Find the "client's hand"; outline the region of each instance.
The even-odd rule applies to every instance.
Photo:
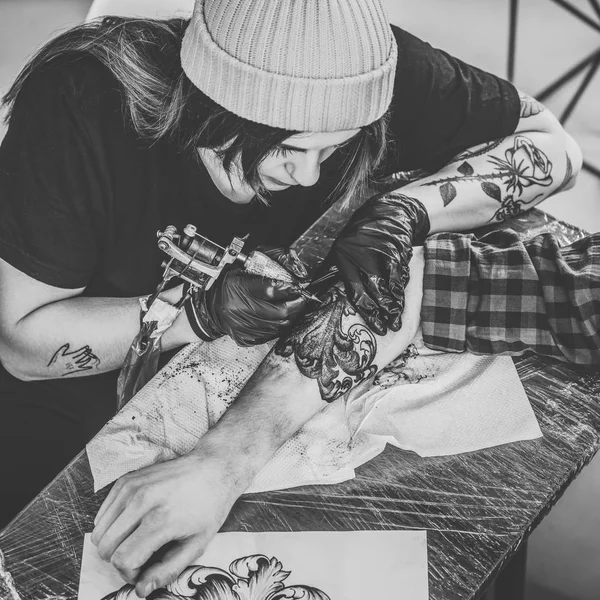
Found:
[[[103,559],[112,563],[126,582],[136,586],[136,593],[144,598],[155,589],[163,587],[174,580],[180,572],[202,553],[208,543],[220,528],[236,499],[244,490],[235,486],[241,477],[232,476],[232,468],[228,459],[213,452],[200,455],[192,453],[177,459],[154,465],[126,475],[117,481],[102,505],[96,519],[92,539]]]
[[[429,219],[425,208],[420,201],[395,191],[382,196],[371,199],[358,209],[333,245],[330,258],[338,267],[348,299],[372,330],[379,335],[385,335],[388,329],[398,331],[401,327],[404,304],[404,291],[409,279],[409,266],[413,245],[422,244],[430,229]]]
[[[306,302],[299,294],[296,287],[288,283],[246,273],[241,269],[233,269],[223,274],[207,292],[194,292],[186,307],[188,319],[197,336],[209,342],[223,335],[229,335],[240,347],[261,344],[279,337],[285,329],[289,328],[294,320],[304,309]]]

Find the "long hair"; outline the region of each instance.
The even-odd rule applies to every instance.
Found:
[[[182,19],[159,20],[106,17],[73,28],[51,40],[24,67],[3,99],[7,111],[6,120],[10,120],[11,110],[28,77],[57,58],[66,55],[92,55],[111,71],[120,84],[123,98],[124,115],[139,136],[150,143],[168,139],[179,151],[192,153],[199,161],[198,147],[215,150],[230,178],[237,158],[244,178],[260,200],[268,203],[268,192],[259,175],[259,165],[289,136],[300,133],[256,123],[238,116],[225,109],[196,88],[183,72],[179,56],[183,35],[190,20]],[[366,193],[386,154],[387,142],[387,114],[377,121],[361,129],[344,150],[344,158],[340,182],[327,200],[354,193]]]

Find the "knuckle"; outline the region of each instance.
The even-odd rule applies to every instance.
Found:
[[[160,530],[174,518],[172,512],[168,506],[161,506],[154,509],[148,513],[148,521],[152,528],[156,530]]]
[[[104,562],[109,562],[111,558],[111,556],[106,546],[106,545],[101,542],[98,546],[97,549],[98,554],[102,560],[106,561]]]
[[[175,581],[184,567],[180,568],[176,567],[170,567],[161,573],[156,579],[159,587],[164,587],[169,584]]]
[[[137,579],[138,573],[138,569],[134,566],[127,560],[120,557],[113,557],[111,564],[119,573],[126,582],[130,584],[135,585]]]
[[[113,567],[121,573],[130,574],[131,565],[127,558],[118,552],[115,552],[112,557],[110,561]]]
[[[148,503],[150,495],[147,489],[141,488],[136,488],[131,492],[131,496],[130,500],[133,506],[137,508],[144,506]]]

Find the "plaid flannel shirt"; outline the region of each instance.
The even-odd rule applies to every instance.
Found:
[[[424,342],[428,347],[439,350],[460,352],[467,349],[478,354],[519,355],[528,351],[583,365],[600,365],[600,234],[589,235],[561,249],[552,233],[542,234],[523,242],[513,230],[496,230],[477,240],[473,234],[444,233],[432,236],[425,243],[424,293],[421,316]]]

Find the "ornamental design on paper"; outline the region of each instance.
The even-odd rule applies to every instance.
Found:
[[[174,582],[153,592],[148,596],[148,600],[330,600],[329,596],[319,589],[304,585],[286,586],[284,582],[292,572],[283,570],[282,564],[276,557],[268,558],[263,555],[252,555],[237,559],[229,565],[228,572],[219,568],[196,565],[188,566]],[[139,600],[134,586],[128,584],[106,596],[101,600]]]

